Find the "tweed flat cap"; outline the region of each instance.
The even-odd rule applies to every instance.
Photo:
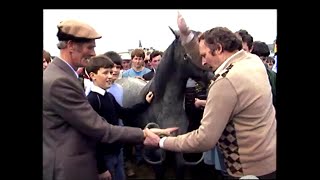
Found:
[[[57,27],[58,27],[58,32],[57,34],[59,41],[70,40],[82,42],[80,41],[87,41],[101,38],[102,36],[96,32],[96,30],[86,23],[75,20],[64,20],[59,23]]]

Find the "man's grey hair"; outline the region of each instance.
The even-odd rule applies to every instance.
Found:
[[[57,45],[58,49],[63,49],[67,47],[67,42],[65,41],[59,41]]]

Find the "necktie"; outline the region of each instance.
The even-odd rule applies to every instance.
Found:
[[[85,90],[84,85],[84,78],[79,76],[79,78],[78,79],[83,89],[84,90]]]

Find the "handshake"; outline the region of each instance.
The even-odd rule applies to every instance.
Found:
[[[146,128],[143,130],[145,139],[144,141],[144,145],[148,146],[159,147],[160,136],[170,136],[172,132],[176,131],[179,128],[177,127],[173,127],[164,129],[156,128]]]

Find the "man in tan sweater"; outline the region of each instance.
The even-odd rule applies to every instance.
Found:
[[[185,23],[183,18],[179,14],[178,21],[182,42],[190,56],[197,59],[210,66],[215,73],[215,75],[210,86],[202,120],[198,129],[183,135],[162,138],[159,143],[161,148],[173,151],[186,152],[203,152],[213,148],[217,144],[223,153],[227,171],[230,177],[237,178],[247,175],[254,175],[261,179],[268,178],[275,178],[276,172],[276,124],[275,111],[272,101],[271,87],[269,83],[265,67],[258,56],[245,52],[242,48],[241,40],[232,32],[226,28],[218,27],[212,29],[205,32],[198,37],[194,37]]]

